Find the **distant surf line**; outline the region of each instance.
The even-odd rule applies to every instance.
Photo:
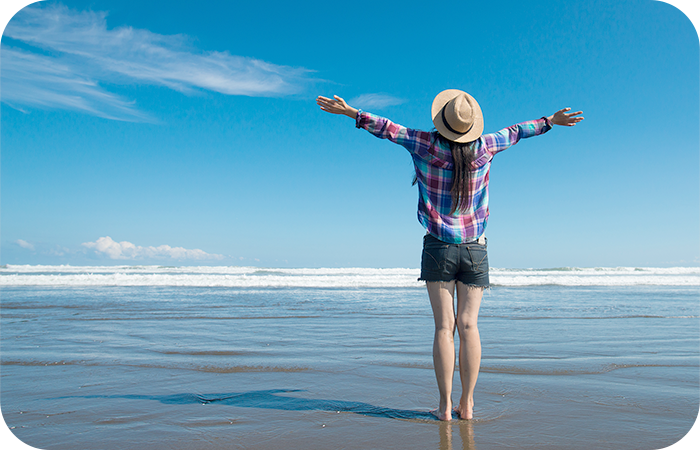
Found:
[[[355,268],[281,269],[229,266],[191,266],[175,267],[153,266],[36,266],[6,265],[0,267],[0,286],[51,286],[55,287],[124,286],[198,287],[222,288],[269,289],[317,288],[322,289],[407,288],[422,288],[425,284],[418,281],[419,269]],[[547,269],[490,269],[492,287],[578,286],[582,287],[611,286],[700,286],[700,268],[692,267],[660,268],[619,267],[609,268],[580,268],[571,267]]]

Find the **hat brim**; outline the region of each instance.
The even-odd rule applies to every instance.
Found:
[[[481,136],[484,128],[483,115],[479,104],[472,96],[465,92],[457,89],[449,89],[441,92],[434,99],[431,110],[431,114],[434,125],[439,133],[444,137],[452,141],[461,143],[470,142]],[[471,104],[476,107],[472,109],[475,116],[473,126],[467,133],[461,134],[451,132],[447,127],[443,121],[441,112],[445,105],[451,100],[461,94],[465,94],[470,99]]]

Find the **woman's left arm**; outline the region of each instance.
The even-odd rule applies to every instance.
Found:
[[[418,130],[410,129],[395,123],[385,118],[365,112],[359,113],[361,111],[349,105],[340,97],[335,95],[333,99],[320,96],[317,99],[317,103],[322,110],[334,114],[344,115],[356,120],[356,127],[363,128],[375,136],[382,139],[387,139],[404,147],[412,154],[417,152],[426,151],[431,146],[432,142],[430,133]]]
[[[344,99],[336,95],[335,94],[333,99],[327,98],[322,96],[318,96],[316,101],[322,110],[330,113],[335,114],[345,115],[353,119],[357,119],[358,109],[355,108],[347,104]]]

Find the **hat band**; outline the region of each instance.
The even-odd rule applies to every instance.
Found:
[[[460,132],[452,128],[448,122],[447,121],[445,115],[445,109],[443,106],[441,113],[442,121],[443,123],[450,132],[461,135],[466,134],[473,128],[474,122],[472,124],[467,131],[463,132]]]

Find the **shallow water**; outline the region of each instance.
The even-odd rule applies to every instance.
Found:
[[[566,448],[655,449],[673,444],[689,430],[698,414],[700,310],[698,286],[563,286],[495,287],[484,294],[479,324],[483,348],[482,368],[476,392],[475,420],[438,423],[427,412],[438,404],[432,365],[432,315],[423,287],[301,287],[131,286],[4,286],[0,288],[2,365],[0,398],[5,421],[20,439],[38,448],[264,448],[411,448],[528,449]],[[456,376],[454,400],[460,395]]]

